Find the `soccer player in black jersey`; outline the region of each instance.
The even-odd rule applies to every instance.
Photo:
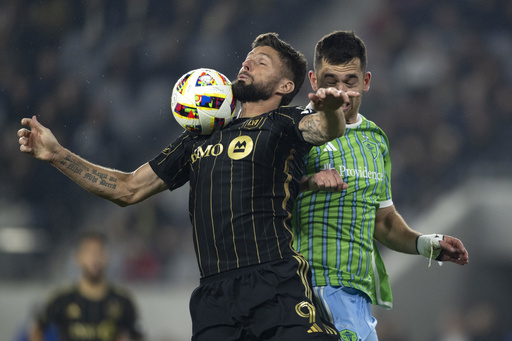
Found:
[[[79,241],[76,255],[81,271],[81,278],[77,284],[57,290],[37,315],[36,320],[30,332],[29,341],[43,341],[44,330],[52,324],[58,330],[59,340],[74,341],[111,341],[126,340],[141,341],[143,337],[138,320],[135,304],[126,290],[108,283],[104,275],[107,264],[106,238],[102,233],[94,232],[83,233]]]
[[[201,277],[200,285],[192,295],[190,305],[193,333],[192,340],[206,341],[219,340],[338,340],[339,336],[334,328],[320,320],[312,303],[309,264],[291,247],[293,238],[289,223],[294,200],[298,193],[304,157],[313,145],[320,145],[342,135],[345,129],[344,109],[352,96],[360,96],[355,92],[345,92],[330,88],[322,88],[308,95],[315,110],[287,107],[300,88],[305,78],[307,64],[303,55],[271,32],[256,37],[233,86],[234,95],[241,103],[241,109],[237,119],[221,130],[207,136],[185,132],[154,159],[132,172],[127,173],[96,165],[74,154],[60,145],[50,131],[39,123],[35,117],[22,119],[22,125],[29,126],[18,131],[21,151],[47,161],[90,192],[122,206],[134,204],[165,190],[173,190],[189,182],[190,186],[189,208],[193,230],[193,240]]]

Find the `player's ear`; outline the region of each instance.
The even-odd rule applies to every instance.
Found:
[[[285,95],[292,92],[294,90],[295,86],[293,81],[286,78],[284,78],[279,84],[278,86],[277,93],[284,96]]]
[[[312,91],[316,91],[318,90],[317,77],[315,72],[311,70],[310,70],[308,74],[308,75],[312,89],[314,90]]]
[[[365,92],[369,91],[370,88],[371,74],[370,72],[366,72],[364,76],[364,84],[363,91]]]

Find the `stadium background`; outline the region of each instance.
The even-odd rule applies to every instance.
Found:
[[[91,0],[87,1],[49,0],[1,0],[0,11],[0,339],[14,340],[54,285],[67,283],[77,276],[70,253],[71,242],[78,232],[91,227],[105,230],[111,239],[110,278],[132,288],[151,341],[179,341],[189,339],[188,297],[199,279],[192,248],[187,209],[187,189],[159,195],[133,207],[121,208],[90,195],[48,165],[20,153],[16,135],[21,117],[37,114],[65,146],[96,163],[128,171],[151,159],[181,131],[169,111],[171,87],[184,72],[199,67],[212,67],[234,79],[253,39],[260,33],[274,31],[306,55],[312,67],[314,43],[324,35],[336,29],[353,29],[366,43],[373,80],[370,92],[365,95],[361,112],[384,128],[392,145],[394,203],[410,225],[422,232],[442,232],[461,237],[470,252],[470,265],[462,269],[451,264],[428,266],[427,260],[383,251],[396,299],[393,310],[374,309],[379,321],[380,340],[506,340],[512,332],[510,282],[512,278],[512,198],[512,145],[512,3],[508,0],[454,0],[272,1],[268,0],[224,1]],[[304,105],[309,86],[307,80],[293,104]]]

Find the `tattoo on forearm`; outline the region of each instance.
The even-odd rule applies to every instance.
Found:
[[[116,187],[117,178],[116,178],[112,176],[109,177],[107,173],[103,173],[93,168],[91,176],[95,178],[94,183],[98,183],[101,186],[107,187],[108,188],[115,189]]]
[[[313,116],[309,116],[311,117],[306,118],[306,126],[307,130],[312,132],[318,130],[319,123],[320,121],[317,117]]]
[[[304,120],[305,128],[305,132],[304,136],[307,141],[311,143],[314,143],[319,141],[323,141],[324,137],[324,135],[321,129],[320,128],[320,119],[317,117],[312,115],[310,116],[305,118]]]
[[[72,172],[77,174],[80,175],[85,171],[85,172],[90,171],[88,167],[77,160],[74,159],[69,155],[65,157],[65,159],[60,163],[63,165]]]
[[[83,178],[88,181],[94,184],[97,184],[104,187],[115,189],[116,187],[117,178],[113,176],[109,176],[107,173],[101,172],[96,169],[91,169],[79,161],[75,159],[70,155],[69,155],[60,163],[72,172],[79,175],[83,174]]]

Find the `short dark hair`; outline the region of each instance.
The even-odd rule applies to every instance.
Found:
[[[283,96],[280,105],[288,105],[293,99],[299,91],[304,81],[307,70],[307,61],[304,55],[300,52],[296,50],[289,44],[280,39],[277,33],[264,33],[266,34],[261,34],[253,41],[252,46],[253,49],[259,46],[269,46],[278,52],[281,61],[285,65],[285,69],[282,74],[286,77],[291,79],[294,83],[294,90],[291,92]]]
[[[355,58],[359,58],[361,63],[361,70],[365,73],[367,65],[367,53],[365,43],[352,31],[336,31],[324,36],[316,45],[315,49],[314,64],[315,71],[320,69],[324,61],[334,65],[344,64],[350,62]]]

